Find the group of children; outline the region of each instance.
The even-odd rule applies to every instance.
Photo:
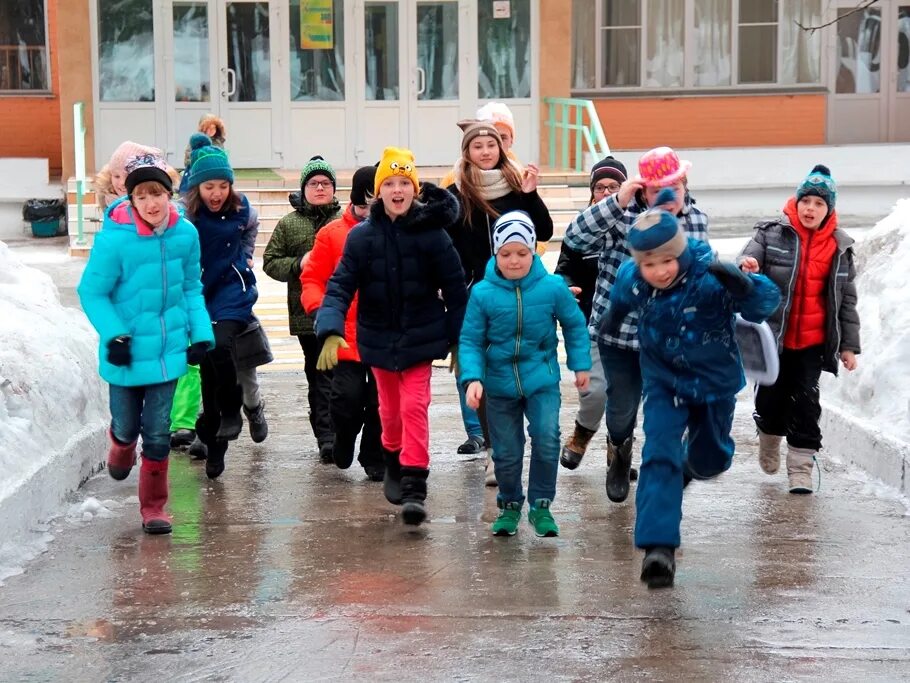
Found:
[[[734,450],[731,430],[736,396],[746,383],[735,335],[735,315],[771,326],[782,362],[778,381],[757,391],[755,412],[762,470],[772,474],[779,468],[781,441],[786,438],[790,491],[811,493],[812,463],[820,446],[818,381],[821,370],[853,369],[860,351],[852,241],[837,225],[835,184],[827,168],[815,166],[777,220],[760,223],[736,263],[719,262],[708,243],[708,220],[691,199],[686,181],[690,165],[665,146],[645,152],[633,177],[611,156],[591,170],[591,202],[568,227],[556,275],[547,273],[536,248],[552,234],[552,221],[537,192],[537,167],[523,168],[510,158],[495,125],[480,120],[463,122],[462,152],[449,189],[419,182],[417,163],[409,150],[388,146],[377,164],[356,170],[349,204],[343,212],[335,196],[336,173],[322,157],[313,157],[301,173],[301,192],[290,197],[294,211],[279,222],[264,254],[265,273],[288,284],[290,327],[304,351],[312,426],[323,459],[345,469],[353,463],[357,432],[363,431],[358,459],[370,479],[383,480],[386,499],[402,508],[402,521],[415,526],[426,518],[432,361],[450,356],[466,409],[476,410],[497,485],[499,514],[491,529],[496,536],[515,535],[527,497],[529,522],[539,536],[559,535],[552,511],[559,461],[570,470],[578,466],[604,413],[608,435],[607,496],[616,503],[626,499],[635,472],[631,456],[639,404],[644,397],[644,441],[636,502],[635,544],[645,552],[640,578],[650,587],[673,585],[684,490],[692,480],[714,477],[730,467]],[[263,409],[254,370],[239,366],[235,340],[251,322],[256,293],[248,235],[257,219],[247,200],[233,190],[233,174],[222,150],[195,136],[182,213],[169,202],[172,181],[161,158],[144,151],[126,163],[126,194],[109,207],[78,290],[87,314],[100,333],[101,374],[111,385],[111,475],[123,479],[135,462],[136,436],[144,437],[139,487],[143,527],[152,534],[171,530],[163,507],[167,497],[167,423],[176,379],[192,364],[202,363],[202,411],[195,428],[208,449],[207,474],[217,477],[224,468],[224,450],[241,429],[241,408],[250,420]],[[581,402],[573,434],[560,450],[558,321]],[[532,445],[527,496],[522,485],[526,422]]]

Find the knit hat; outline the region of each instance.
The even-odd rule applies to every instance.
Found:
[[[592,168],[590,176],[590,187],[592,192],[598,181],[607,178],[612,179],[620,183],[626,181],[628,176],[626,168],[623,163],[617,160],[611,155],[609,155],[595,164]]]
[[[819,197],[824,200],[830,213],[835,207],[837,191],[835,182],[831,176],[830,170],[825,166],[820,164],[815,166],[809,174],[802,182],[797,189],[796,194],[797,201],[808,195],[814,195]]]
[[[415,193],[419,193],[419,183],[417,169],[413,153],[410,149],[391,147],[386,147],[383,151],[382,157],[376,170],[374,184],[374,196],[379,196],[379,189],[384,181],[394,175],[404,176],[411,181],[414,187]]]
[[[462,120],[457,123],[464,133],[461,145],[462,153],[467,150],[472,140],[480,136],[489,136],[494,137],[501,148],[502,146],[502,141],[498,130],[489,121],[467,120]]]
[[[333,194],[336,189],[336,176],[333,167],[321,156],[317,155],[312,157],[302,169],[300,178],[301,190],[313,176],[322,175],[326,176],[331,180],[333,188]]]
[[[351,203],[357,206],[364,206],[373,195],[375,180],[378,164],[371,166],[365,166],[357,169],[352,176],[352,185],[350,193],[350,197]]]
[[[493,255],[497,254],[504,245],[510,243],[518,243],[527,247],[534,253],[536,246],[536,232],[535,227],[529,215],[525,211],[516,210],[503,213],[495,222],[492,229],[492,237]]]
[[[501,102],[489,102],[478,109],[476,115],[477,121],[490,121],[498,128],[506,128],[514,141],[515,137],[515,126],[513,114],[507,105]]]
[[[227,154],[223,149],[214,145],[209,137],[202,133],[195,133],[190,137],[191,156],[190,167],[184,171],[187,181],[185,185],[181,187],[181,191],[188,190],[199,185],[204,182],[214,180],[223,180],[233,184],[235,179]]]
[[[682,271],[688,267],[689,259],[683,259],[688,251],[688,241],[686,235],[680,228],[677,218],[667,211],[656,209],[651,209],[641,213],[626,236],[630,252],[639,264],[644,257],[669,255],[680,260],[680,270]],[[657,200],[663,203],[668,199],[662,190]]]
[[[109,165],[111,172],[124,171],[127,163],[131,158],[147,154],[163,157],[162,151],[158,148],[147,146],[131,141],[125,141],[117,147],[110,158]]]
[[[665,187],[673,184],[685,177],[692,165],[690,161],[681,161],[676,153],[672,148],[664,146],[655,148],[645,153],[639,160],[639,173],[646,185],[653,187]]]
[[[135,187],[141,183],[149,181],[154,181],[164,186],[168,193],[173,192],[173,181],[167,171],[168,167],[165,161],[159,154],[145,153],[130,158],[126,163],[125,168],[127,175],[125,182],[127,193],[131,196]]]

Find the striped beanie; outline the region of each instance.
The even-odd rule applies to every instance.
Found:
[[[837,191],[835,182],[831,176],[831,171],[825,166],[820,164],[815,166],[809,174],[802,182],[797,189],[796,196],[797,202],[806,196],[813,195],[820,197],[827,204],[829,214],[835,207]]]
[[[492,237],[493,255],[497,254],[504,245],[510,243],[519,243],[527,247],[533,252],[536,246],[536,232],[535,227],[529,215],[525,211],[516,210],[507,212],[499,217],[494,224],[492,230]]]

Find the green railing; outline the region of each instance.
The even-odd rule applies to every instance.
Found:
[[[565,98],[547,98],[543,100],[548,107],[547,119],[545,123],[548,129],[549,151],[549,165],[560,168],[573,169],[578,172],[585,170],[585,154],[590,153],[596,162],[611,152],[592,100]]]
[[[76,245],[81,246],[85,245],[84,228],[84,201],[86,177],[85,170],[85,135],[86,131],[84,121],[84,102],[76,102],[73,106],[74,134],[74,144],[76,196],[77,216],[77,234]]]

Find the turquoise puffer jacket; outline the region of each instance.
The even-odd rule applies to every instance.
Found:
[[[573,371],[586,371],[591,369],[590,342],[585,318],[562,277],[548,273],[536,254],[528,275],[519,280],[507,280],[497,272],[494,256],[488,261],[484,279],[472,288],[459,342],[460,381],[465,385],[473,381],[481,381],[488,395],[513,398],[531,395],[542,388],[559,383],[560,371],[557,355],[556,321],[561,325],[566,346],[568,368]]]
[[[100,376],[109,383],[120,386],[141,386],[166,382],[184,375],[187,369],[186,352],[189,343],[208,342],[210,347],[214,345],[214,335],[203,297],[200,276],[200,249],[197,230],[171,206],[168,227],[159,236],[137,216],[125,197],[110,206],[106,212],[102,230],[96,235],[91,253],[77,290],[85,313],[99,334]],[[127,367],[113,366],[107,360],[107,344],[120,335],[131,335],[132,364]]]

